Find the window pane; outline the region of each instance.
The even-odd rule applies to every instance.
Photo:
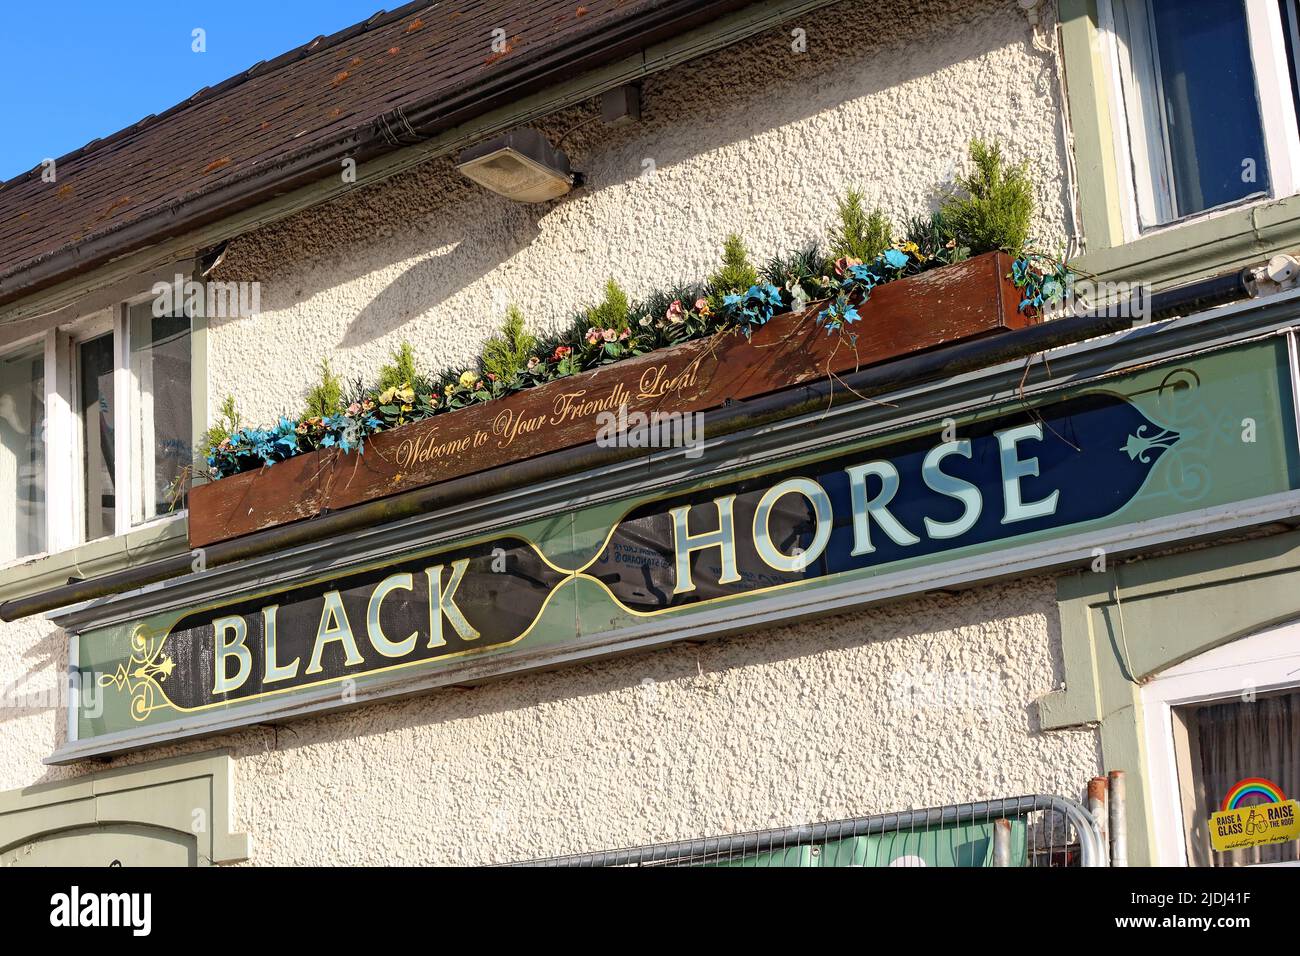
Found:
[[[44,350],[38,347],[0,358],[0,563],[45,551],[46,509],[44,474]]]
[[[1291,81],[1293,106],[1300,117],[1300,62],[1297,58],[1300,53],[1300,0],[1280,0],[1281,19]]]
[[[1187,758],[1184,765],[1190,768],[1190,780],[1180,782],[1187,814],[1188,860],[1194,864],[1226,867],[1300,860],[1300,843],[1292,842],[1221,852],[1212,850],[1207,822],[1236,782],[1255,776],[1275,782],[1289,797],[1300,792],[1300,692],[1289,692],[1185,708],[1181,712],[1187,726]],[[1262,802],[1264,798],[1247,797],[1243,805]]]
[[[1121,69],[1141,218],[1145,226],[1161,223],[1269,192],[1269,175],[1244,0],[1198,0],[1197,4],[1171,0],[1115,0],[1116,28],[1126,57]]]
[[[132,306],[129,311],[133,405],[132,414],[135,425],[132,523],[139,523],[185,508],[192,460],[190,374],[190,320],[186,315],[154,317],[152,300]]]
[[[113,335],[109,333],[78,345],[79,391],[83,431],[83,472],[85,499],[85,540],[89,541],[115,532],[113,368]]]
[[[1177,0],[1159,0],[1154,5],[1155,33],[1178,212],[1181,217],[1267,190],[1267,171],[1253,65],[1250,55],[1244,3],[1240,0],[1199,0],[1194,5]]]

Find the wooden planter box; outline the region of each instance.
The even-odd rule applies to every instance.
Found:
[[[189,537],[192,548],[202,546],[596,440],[598,414],[627,406],[628,412],[699,412],[821,378],[829,371],[841,374],[902,355],[1032,324],[1038,319],[1019,311],[1020,293],[1006,278],[1012,261],[1003,254],[993,253],[877,287],[859,311],[862,319],[853,326],[857,346],[818,328],[813,320],[823,303],[815,303],[802,313],[777,316],[748,340],[737,334],[720,335],[675,346],[368,437],[362,454],[325,449],[192,488],[189,499]]]

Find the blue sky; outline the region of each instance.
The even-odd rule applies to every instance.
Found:
[[[201,89],[320,35],[328,34],[364,19],[383,8],[394,9],[405,0],[225,0],[219,3],[200,3],[195,0],[70,0],[56,5],[46,2],[5,3],[0,18],[0,180],[5,181],[37,165],[46,157],[57,157],[171,106]],[[206,53],[192,51],[194,28],[206,30]]]

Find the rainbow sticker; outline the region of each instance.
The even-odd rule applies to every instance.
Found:
[[[1221,805],[1221,812],[1239,809],[1248,798],[1259,798],[1251,802],[1266,803],[1280,803],[1286,801],[1286,796],[1276,784],[1264,778],[1247,778],[1240,781],[1229,790]]]

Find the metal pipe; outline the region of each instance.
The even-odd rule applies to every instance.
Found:
[[[1201,310],[1251,296],[1252,292],[1249,282],[1253,270],[1247,268],[1171,288],[1152,295],[1150,306],[1150,320],[1157,320],[1184,314],[1189,310]]]
[[[994,821],[993,846],[993,866],[1003,868],[1012,866],[1011,851],[1011,840],[1012,828],[1011,821],[1005,818],[1000,818]]]
[[[1109,809],[1110,853],[1111,867],[1127,867],[1126,789],[1124,771],[1114,770],[1109,772],[1109,791],[1108,795]]]
[[[1087,789],[1087,798],[1088,808],[1097,824],[1101,839],[1104,856],[1108,865],[1110,856],[1109,837],[1108,783],[1106,777],[1101,776],[1090,779]]]
[[[1085,316],[1060,319],[990,337],[963,342],[890,361],[839,377],[843,385],[826,379],[704,412],[704,429],[709,435],[718,436],[825,408],[832,399],[842,404],[887,393],[900,387],[956,375],[1127,328],[1133,319],[1119,316]],[[641,448],[599,447],[594,442],[518,462],[204,547],[202,551],[203,565],[209,568],[431,511],[554,478],[590,470],[642,455]],[[90,579],[73,582],[0,604],[0,620],[8,621],[129,590],[190,572],[194,554],[185,553]]]

